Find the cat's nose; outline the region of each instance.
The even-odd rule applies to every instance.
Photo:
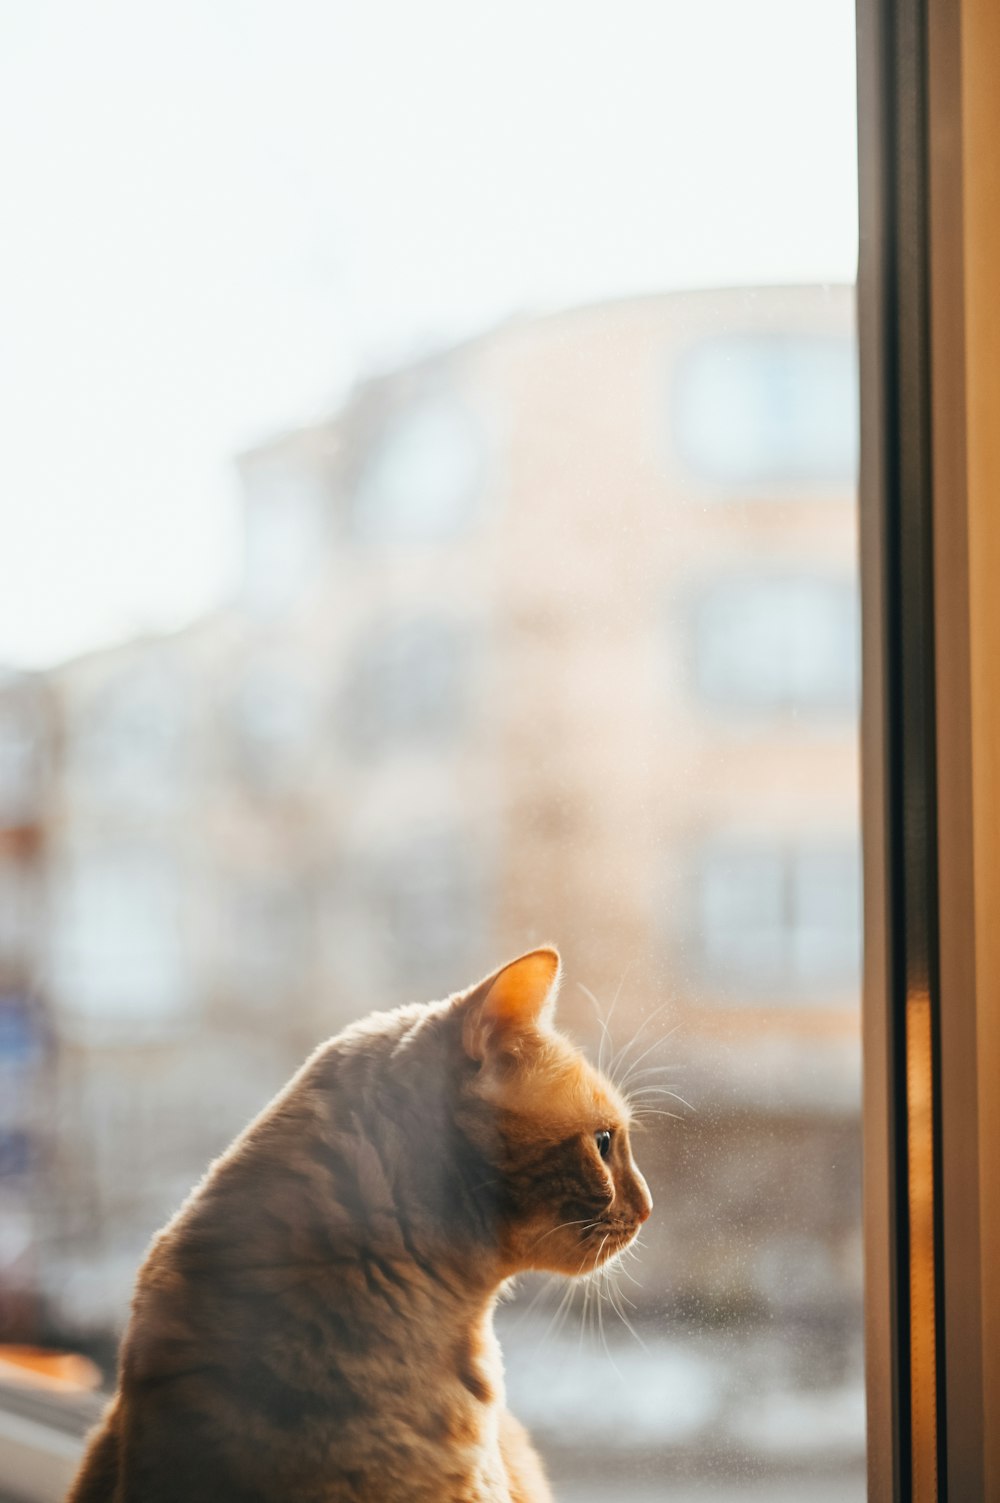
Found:
[[[648,1220],[653,1208],[653,1201],[644,1177],[636,1169],[635,1174],[635,1210],[638,1221],[641,1225]]]

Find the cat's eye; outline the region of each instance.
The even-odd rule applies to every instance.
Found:
[[[595,1135],[595,1140],[598,1151],[602,1159],[606,1159],[610,1150],[612,1135],[610,1130],[600,1130]]]

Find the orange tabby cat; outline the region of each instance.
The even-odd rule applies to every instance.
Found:
[[[525,1432],[505,1409],[502,1363],[491,1323],[503,1281],[527,1269],[585,1274],[625,1246],[651,1211],[650,1195],[630,1153],[626,1102],[550,1024],[560,958],[546,947],[516,960],[461,995],[369,1017],[322,1046],[217,1162],[152,1247],[140,1273],[122,1353],[120,1386],[70,1495],[70,1503],[439,1503],[548,1503],[552,1494]]]

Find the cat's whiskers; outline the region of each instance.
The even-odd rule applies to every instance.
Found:
[[[593,1006],[598,1024],[602,1031],[602,1035],[598,1050],[597,1068],[599,1072],[605,1073],[604,1056],[605,1046],[613,1048],[613,1045],[608,1024],[601,1016],[600,1005],[594,993],[583,983],[579,981],[578,986]]]
[[[622,1271],[638,1288],[642,1288],[641,1284],[624,1265],[627,1258],[637,1258],[636,1245],[638,1238],[638,1233],[628,1241],[620,1244],[606,1260],[604,1267],[608,1272],[615,1271]]]
[[[605,1066],[604,1054],[605,1046],[612,1050],[614,1046],[610,1026],[626,980],[632,969],[634,962],[630,960],[624,968],[615,991],[606,1019],[601,1016],[601,1006],[594,993],[584,983],[577,983],[594,1007],[598,1023],[602,1030],[602,1038],[598,1052],[598,1070],[612,1078],[610,1066]]]
[[[624,1294],[624,1292],[620,1287],[616,1286],[616,1291],[618,1298],[634,1312],[638,1309],[637,1308],[634,1302]]]
[[[668,998],[643,1020],[627,1043],[605,1063],[605,1049],[613,1047],[609,1026],[630,967],[626,967],[618,986],[606,1019],[601,1016],[600,1004],[594,993],[583,983],[577,984],[593,1005],[601,1033],[601,1039],[598,1050],[598,1069],[608,1076],[628,1101],[633,1119],[637,1123],[654,1116],[668,1117],[674,1120],[683,1120],[678,1113],[644,1104],[652,1099],[669,1097],[692,1112],[697,1109],[671,1086],[661,1085],[654,1079],[658,1074],[674,1072],[684,1067],[673,1065],[642,1065],[644,1061],[679,1029],[679,1023],[647,1045],[637,1057],[629,1061],[629,1054],[640,1042],[645,1032],[672,1002]]]
[[[603,1073],[608,1073],[605,1068],[604,1057],[605,1045],[613,1049],[613,1043],[610,1027],[614,1013],[625,982],[633,966],[633,961],[629,961],[625,967],[620,978],[606,1019],[602,1018],[600,1004],[592,991],[582,983],[577,984],[593,1004],[598,1022],[602,1030],[602,1039],[598,1053],[598,1069]]]
[[[543,1346],[558,1330],[562,1323],[562,1318],[568,1304],[572,1298],[573,1290],[571,1285],[566,1285],[539,1344]]]
[[[605,1297],[610,1298],[608,1287],[610,1280],[610,1272],[602,1270],[603,1276],[602,1280],[601,1297],[598,1303],[598,1325],[601,1342],[610,1363],[620,1380],[624,1381],[623,1375],[614,1359],[608,1342],[604,1324],[603,1310]]]
[[[637,1256],[634,1251],[634,1245],[630,1245],[620,1249],[617,1265],[618,1269],[638,1288],[642,1288],[640,1281],[636,1278],[625,1265],[627,1255]]]
[[[581,1313],[578,1346],[578,1354],[582,1352],[587,1323],[587,1316],[594,1285],[585,1280],[583,1302]]]
[[[677,1032],[681,1025],[678,1023],[664,1034],[660,1035],[644,1049],[642,1053],[632,1060],[617,1081],[620,1089],[627,1090],[629,1081],[633,1078],[637,1069],[650,1054],[665,1043]],[[627,1048],[633,1047],[638,1041],[646,1026],[671,1003],[667,1001],[655,1010],[637,1031]],[[617,1069],[625,1061],[616,1059],[613,1067]]]
[[[596,1328],[606,1355],[617,1376],[624,1382],[624,1377],[611,1351],[604,1322],[603,1308],[605,1299],[640,1345],[645,1350],[645,1345],[622,1308],[622,1302],[628,1304],[634,1311],[635,1307],[614,1282],[615,1270],[626,1272],[621,1263],[621,1255],[632,1250],[632,1243],[617,1249],[588,1276],[588,1282],[592,1281],[596,1298],[590,1313],[596,1318]],[[606,1237],[599,1250],[598,1259],[602,1256],[608,1237]],[[585,1304],[584,1315],[586,1319],[587,1309]]]
[[[541,1284],[525,1307],[521,1311],[517,1320],[514,1324],[514,1329],[519,1329],[535,1310],[545,1297],[551,1293],[554,1286],[560,1282],[562,1276],[555,1273],[544,1276]]]
[[[584,1293],[584,1303],[581,1318],[585,1318],[589,1301],[589,1295],[594,1285],[595,1276],[600,1272],[599,1260],[604,1247],[611,1234],[607,1233],[598,1250],[597,1259],[584,1275],[583,1271],[593,1255],[588,1253],[573,1273],[569,1275],[567,1288],[546,1331],[541,1339],[540,1346],[557,1335],[568,1317],[578,1289],[582,1286]],[[593,1222],[591,1226],[597,1226],[598,1222]]]
[[[565,1222],[551,1228],[530,1244],[525,1251],[525,1255],[533,1252],[538,1245],[547,1238],[555,1233],[573,1226],[583,1226],[588,1232],[599,1223],[591,1218],[582,1218]]]
[[[642,1238],[642,1231],[640,1230],[624,1250],[622,1252],[638,1261],[639,1257],[639,1250],[643,1247]]]
[[[648,1027],[669,1007],[673,1005],[673,998],[668,998],[660,1004],[644,1019],[640,1023],[629,1040],[616,1054],[609,1063],[607,1073],[617,1082],[619,1077],[618,1072],[623,1069],[627,1073],[656,1047],[670,1037],[681,1026],[678,1024],[666,1034],[657,1038],[639,1058],[626,1064],[629,1053],[641,1040]]]
[[[544,1282],[521,1312],[514,1328],[520,1327],[551,1292],[554,1284],[568,1276],[553,1272]],[[579,1283],[587,1284],[592,1274],[580,1276],[587,1261],[586,1257],[576,1273],[570,1276],[570,1282],[553,1317],[553,1323],[557,1320],[565,1304],[567,1314]],[[530,1253],[539,1243],[552,1234],[572,1226],[579,1226],[584,1229],[581,1235],[585,1235],[600,1225],[597,1220],[584,1218],[559,1224],[541,1235],[525,1252]],[[608,1239],[609,1232],[602,1243],[598,1253],[598,1260]],[[551,1326],[542,1339],[543,1343],[553,1332]]]
[[[546,1341],[558,1334],[566,1320],[578,1287],[576,1280],[587,1262],[585,1257],[575,1272],[570,1278],[566,1290],[546,1331],[539,1345],[544,1345]]]
[[[674,1062],[668,1064],[644,1066],[636,1072],[630,1072],[630,1079],[640,1079],[648,1076],[667,1073],[672,1074],[684,1071],[688,1068],[685,1064]]]
[[[644,1351],[649,1350],[622,1307],[620,1302],[623,1297],[620,1290],[609,1284],[608,1289],[610,1302],[623,1324]]]
[[[669,1097],[693,1112],[697,1110],[693,1105],[672,1088],[660,1085],[647,1085],[628,1092],[628,1098],[630,1102],[645,1097]]]
[[[588,1314],[593,1315],[591,1304],[592,1298],[596,1293],[599,1304],[601,1291],[600,1279],[602,1270],[601,1261],[604,1249],[611,1235],[610,1230],[605,1235],[598,1249],[594,1265],[582,1281],[585,1287],[583,1307],[581,1314],[579,1349],[582,1350],[584,1338],[587,1333],[588,1319]]]

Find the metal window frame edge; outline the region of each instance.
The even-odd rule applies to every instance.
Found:
[[[1000,660],[1000,313],[1000,175],[994,166],[1000,130],[1000,7],[992,0],[858,0],[860,251],[858,303],[862,423],[860,507],[863,637],[862,762],[866,953],[864,985],[866,1294],[869,1490],[871,1503],[1000,1500],[1000,996],[1000,697],[993,690]]]

